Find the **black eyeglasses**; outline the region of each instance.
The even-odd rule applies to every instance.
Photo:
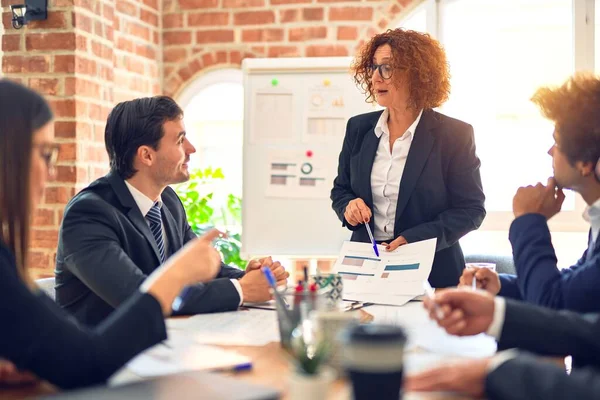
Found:
[[[392,76],[393,69],[391,65],[389,64],[372,64],[370,73],[371,77],[372,77],[376,70],[378,70],[381,77],[386,80],[391,78]]]
[[[39,150],[39,153],[48,168],[49,169],[53,169],[56,164],[60,147],[58,144],[33,144],[33,148]]]

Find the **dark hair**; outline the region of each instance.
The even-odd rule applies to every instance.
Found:
[[[397,28],[374,36],[362,48],[357,55],[353,64],[354,80],[367,96],[366,102],[374,101],[371,69],[375,52],[381,46],[388,44],[391,48],[392,58],[390,63],[394,71],[403,70],[407,72],[407,82],[409,93],[409,107],[415,109],[428,109],[441,106],[449,97],[450,89],[450,75],[446,55],[442,45],[428,34]],[[393,73],[391,80],[396,79]]]
[[[34,132],[52,120],[52,113],[48,104],[41,95],[21,85],[6,79],[0,79],[0,161],[0,217],[0,240],[14,254],[19,273],[26,283],[31,281],[25,271],[26,267],[30,217],[32,213],[30,201],[29,181],[33,140]]]
[[[132,164],[139,146],[148,146],[158,150],[159,143],[164,134],[163,127],[164,122],[175,120],[183,116],[183,111],[172,98],[165,96],[155,96],[127,101],[119,103],[109,114],[105,130],[105,144],[109,157],[111,171],[118,173],[124,179],[130,178],[137,172]]]
[[[543,115],[555,123],[555,128],[561,137],[560,148],[570,163],[574,165],[576,161],[591,162],[595,164],[600,157],[600,79],[594,76],[582,74],[578,74],[566,81],[562,86],[554,88],[545,87],[538,89],[532,98],[533,102],[538,105]]]

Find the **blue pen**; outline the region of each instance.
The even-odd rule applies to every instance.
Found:
[[[368,222],[367,222],[363,225],[365,225],[367,231],[371,242],[373,246],[374,251],[377,257],[380,257],[376,242],[374,238]]]
[[[271,270],[268,267],[264,266],[261,269],[267,280],[272,289],[276,302],[278,303],[282,310],[286,310],[288,308],[288,304],[285,300],[277,290],[276,280]]]
[[[253,363],[250,362],[228,367],[212,369],[212,371],[217,372],[238,372],[250,370],[252,369],[252,364]]]
[[[180,311],[185,301],[185,299],[188,295],[191,290],[189,286],[184,288],[178,297],[174,300],[172,305],[172,309],[177,312]]]

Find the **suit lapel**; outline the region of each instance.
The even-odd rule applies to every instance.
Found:
[[[183,245],[182,239],[182,235],[178,234],[176,228],[177,224],[172,214],[167,207],[165,203],[163,203],[162,209],[163,218],[163,222],[165,227],[165,231],[168,239],[169,249],[169,253],[166,255],[169,256],[173,253],[170,249],[180,249]]]
[[[159,250],[153,235],[145,219],[122,178],[115,173],[112,172],[107,175],[107,178],[122,205],[126,208],[128,208],[127,216],[132,223],[144,236],[154,251],[156,257],[159,263],[161,259]]]
[[[375,114],[375,117],[372,121],[372,125],[365,135],[360,152],[360,159],[358,165],[359,170],[358,179],[358,187],[363,188],[366,195],[363,199],[368,206],[372,208],[373,204],[373,199],[371,187],[371,175],[374,161],[381,138],[376,136],[374,129],[380,116],[383,111],[381,113]]]
[[[413,138],[400,184],[395,218],[396,222],[402,214],[417,183],[428,158],[434,143],[434,138],[432,130],[438,123],[433,110],[424,110]],[[395,236],[399,233],[395,231]]]

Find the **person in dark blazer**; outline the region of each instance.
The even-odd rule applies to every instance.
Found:
[[[47,180],[52,178],[59,148],[54,141],[52,114],[46,101],[38,94],[16,83],[0,79],[0,188],[0,309],[1,328],[0,332],[0,385],[29,382],[38,378],[63,388],[68,388],[103,383],[135,355],[167,338],[164,316],[169,315],[172,303],[184,286],[213,278],[219,269],[220,257],[210,243],[219,233],[213,230],[205,236],[191,241],[162,267],[154,272],[110,317],[93,330],[81,326],[39,289],[28,273],[28,249],[31,217],[42,200]]]
[[[367,101],[376,101],[385,110],[359,115],[349,119],[339,159],[338,171],[331,193],[332,206],[344,226],[352,231],[351,241],[369,242],[369,236],[363,224],[369,224],[376,241],[391,251],[404,244],[433,238],[437,239],[436,252],[429,280],[433,287],[456,286],[466,263],[458,239],[480,226],[485,216],[484,199],[479,169],[480,161],[476,155],[473,129],[471,125],[436,112],[433,108],[441,106],[447,99],[450,91],[449,74],[445,54],[440,44],[428,35],[399,28],[374,36],[358,55],[354,65],[354,80],[366,91]]]
[[[154,270],[164,263],[167,258],[196,236],[189,226],[183,205],[170,184],[183,182],[189,179],[188,162],[195,149],[186,137],[182,109],[170,98],[163,95],[123,102],[117,105],[109,115],[105,132],[105,142],[110,161],[111,173],[94,182],[75,196],[66,207],[60,230],[56,261],[56,302],[83,323],[94,325],[106,318],[116,307],[128,299]],[[222,264],[216,280],[188,287],[179,299],[174,310],[176,315],[236,310],[243,302],[262,302],[271,299],[268,283],[260,270],[261,266],[271,266],[279,285],[285,285],[288,274],[279,263],[268,257],[257,261],[251,261],[245,271]]]
[[[517,192],[513,201],[514,220],[510,227],[509,238],[512,245],[517,275],[497,274],[492,270],[466,269],[461,278],[461,284],[470,286],[475,275],[479,287],[492,293],[556,309],[566,309],[583,312],[600,312],[600,241],[598,237],[600,230],[600,112],[600,79],[592,76],[579,75],[570,79],[560,87],[555,89],[541,88],[532,99],[541,108],[543,115],[555,123],[554,138],[555,143],[549,151],[553,161],[554,177],[549,179],[546,185],[539,183],[535,186],[522,187]],[[564,199],[563,188],[572,190],[580,194],[588,206],[583,216],[590,224],[587,249],[574,266],[559,271],[547,221],[560,211]]]
[[[570,375],[566,374],[565,367],[520,351],[511,350],[502,352],[491,358],[464,361],[448,364],[408,377],[405,383],[406,390],[423,391],[451,391],[475,397],[485,396],[490,399],[600,399],[600,362],[600,314],[582,315],[567,311],[557,311],[498,296],[479,290],[475,291],[463,288],[445,290],[435,296],[433,300],[426,299],[424,304],[433,319],[450,334],[462,336],[486,333],[497,338],[499,350],[515,348],[545,356],[562,357],[572,354],[574,367]],[[443,317],[439,319],[435,307],[442,309]]]

